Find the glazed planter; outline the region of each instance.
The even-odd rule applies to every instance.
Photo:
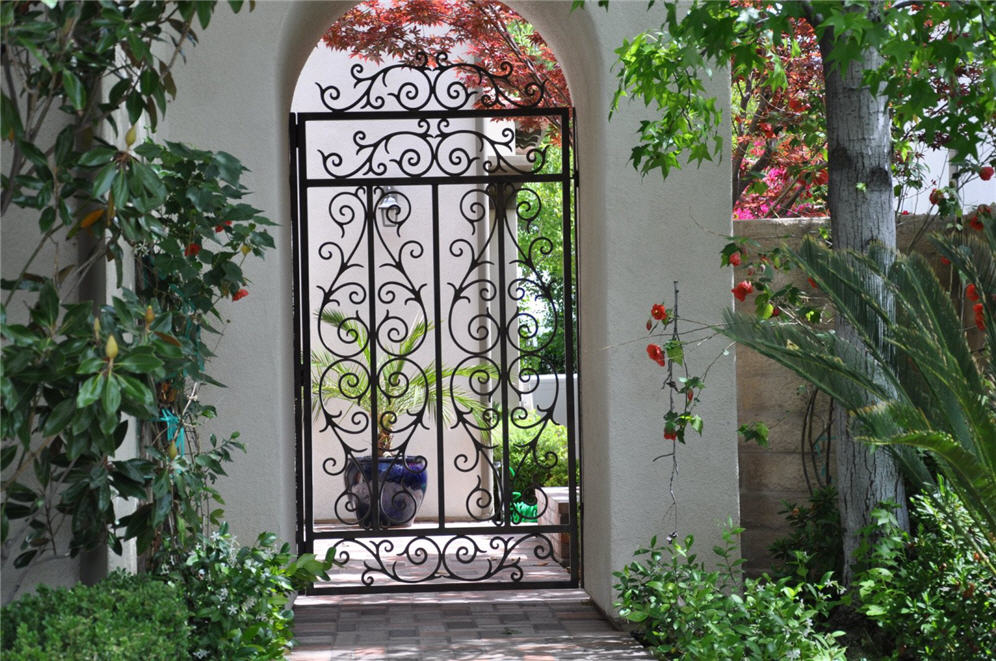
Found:
[[[344,474],[346,493],[353,508],[359,525],[373,529],[371,496],[373,468],[377,464],[380,511],[379,516],[379,528],[407,527],[411,525],[423,501],[428,481],[427,459],[423,456],[416,455],[404,457],[382,457],[376,460],[369,456],[354,457],[349,463]]]

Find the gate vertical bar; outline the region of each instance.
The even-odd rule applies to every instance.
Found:
[[[512,527],[511,514],[511,497],[512,493],[509,441],[510,436],[508,403],[509,399],[508,386],[511,373],[508,363],[508,345],[509,339],[507,331],[506,274],[505,230],[507,223],[507,208],[504,202],[505,185],[498,182],[492,189],[496,192],[495,199],[495,235],[498,245],[498,272],[499,328],[498,333],[500,364],[499,374],[501,393],[502,443],[502,527],[508,528]]]
[[[298,169],[297,180],[299,189],[297,194],[300,244],[300,276],[302,281],[300,290],[301,320],[300,326],[302,358],[311,355],[310,308],[310,293],[307,285],[310,281],[309,238],[309,222],[307,175],[307,155],[298,154],[296,156]],[[302,422],[304,442],[302,450],[304,471],[303,480],[305,552],[313,552],[314,538],[313,459],[313,433],[312,424]],[[306,122],[296,121],[295,139],[294,143],[298,148],[303,150],[306,140]],[[303,376],[299,370],[297,378],[301,380],[299,393],[304,397],[306,406],[302,406],[303,411],[311,411],[311,389],[304,385]]]
[[[303,404],[304,363],[301,357],[302,313],[300,304],[302,280],[300,269],[300,250],[301,242],[298,234],[300,230],[298,208],[297,169],[298,144],[297,137],[297,116],[290,112],[288,121],[289,159],[289,182],[290,186],[291,218],[292,270],[294,295],[292,299],[293,327],[294,401],[295,435],[295,477],[296,505],[295,509],[297,520],[295,541],[299,555],[310,551],[305,547],[311,536],[306,534],[302,470],[303,436],[302,432]]]
[[[369,327],[367,337],[370,355],[368,387],[370,388],[370,406],[371,443],[370,510],[371,523],[374,530],[380,530],[380,507],[381,495],[379,486],[380,460],[378,449],[379,433],[379,409],[377,400],[379,387],[377,341],[376,298],[376,273],[375,252],[376,213],[373,202],[373,185],[365,186],[367,215],[366,222],[367,242]]]
[[[567,421],[569,518],[571,546],[571,580],[574,585],[578,585],[580,556],[578,526],[577,480],[576,476],[577,456],[577,438],[574,390],[574,377],[576,357],[574,350],[573,270],[572,265],[573,244],[571,240],[571,232],[573,225],[573,218],[571,202],[571,186],[572,178],[571,167],[570,112],[568,108],[561,111],[562,137],[562,160],[561,164],[562,184],[562,231],[564,270],[564,314],[566,410]]]
[[[440,253],[439,202],[439,186],[435,184],[432,187],[432,219],[433,267],[434,343],[436,379],[436,436],[437,457],[436,467],[438,491],[438,525],[441,530],[446,527],[445,518],[445,446],[443,438],[444,430],[442,372],[443,357],[442,352]]]

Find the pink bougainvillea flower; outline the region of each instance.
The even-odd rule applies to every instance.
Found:
[[[974,302],[979,300],[979,295],[976,288],[975,283],[971,283],[967,285],[965,291],[965,295],[967,299]]]
[[[232,295],[233,301],[237,301],[249,295],[248,289],[242,288]]]
[[[200,252],[201,246],[197,243],[192,242],[187,245],[183,254],[188,257],[195,256]]]
[[[736,285],[731,291],[736,298],[740,301],[743,302],[748,294],[752,293],[754,288],[750,281],[744,280]]]
[[[651,316],[655,319],[659,321],[666,321],[668,316],[668,312],[665,306],[658,304],[654,304],[651,309]]]

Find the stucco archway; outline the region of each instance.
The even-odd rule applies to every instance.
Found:
[[[580,358],[584,373],[580,405],[584,434],[585,510],[583,514],[585,586],[603,609],[612,609],[612,572],[628,562],[634,549],[662,530],[667,476],[650,460],[660,452],[660,378],[647,362],[640,339],[650,303],[663,299],[675,278],[685,283],[682,312],[704,322],[719,322],[722,303],[730,301],[731,276],[717,267],[717,256],[730,230],[729,162],[674,173],[665,184],[657,180],[642,181],[627,162],[641,108],[624,106],[608,123],[608,105],[616,86],[611,53],[625,38],[646,28],[645,6],[639,3],[614,4],[607,16],[592,9],[572,12],[568,2],[510,2],[543,33],[564,66],[578,112],[582,169],[579,202]],[[251,270],[252,294],[228,310],[232,322],[216,363],[220,380],[233,386],[218,395],[218,433],[241,429],[250,453],[237,458],[222,489],[233,528],[244,540],[267,528],[290,540],[294,535],[294,480],[291,276],[286,119],[297,74],[323,29],[353,3],[260,3],[250,15],[232,16],[220,11],[186,65],[174,75],[180,92],[163,128],[169,137],[236,154],[250,168],[249,185],[255,192],[253,203],[279,222],[275,255]],[[682,470],[678,485],[682,534],[693,534],[706,549],[719,539],[718,524],[738,514],[735,384],[732,359],[714,365],[699,410],[706,420],[705,437],[681,448]],[[713,341],[691,351],[689,358],[704,366],[723,350],[722,342]],[[708,92],[724,98],[729,83],[718,77]]]

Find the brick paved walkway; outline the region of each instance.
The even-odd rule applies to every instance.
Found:
[[[290,661],[401,659],[431,661],[512,660],[535,661],[649,659],[654,658],[628,635],[615,629],[582,590],[526,590],[522,591],[491,591],[321,596],[299,597],[295,604],[295,628],[298,645],[289,657]]]

